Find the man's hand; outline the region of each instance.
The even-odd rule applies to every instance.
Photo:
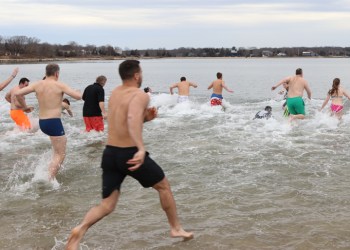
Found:
[[[35,108],[31,106],[27,106],[27,107],[23,109],[24,112],[29,113],[33,111],[34,109]]]
[[[139,150],[134,156],[133,158],[127,161],[127,164],[133,165],[133,166],[128,168],[129,171],[134,171],[136,170],[143,164],[146,152],[145,151],[141,151]]]
[[[158,113],[158,112],[156,107],[149,107],[151,108],[147,108],[145,113],[144,122],[150,121],[156,118]]]

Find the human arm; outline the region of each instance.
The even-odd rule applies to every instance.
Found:
[[[284,83],[288,84],[289,80],[290,82],[290,77],[286,77],[288,78],[285,78],[278,82],[276,85],[272,86],[271,90],[274,90],[278,87]]]
[[[311,100],[311,90],[307,82],[305,82],[305,89],[307,93],[309,99]]]
[[[346,96],[350,101],[350,96],[344,88],[343,92],[344,96]]]
[[[230,89],[226,86],[225,82],[223,80],[222,85],[222,87],[227,91],[231,93],[235,92],[234,91]]]
[[[67,110],[68,114],[72,117],[73,117],[73,113],[71,109],[70,108],[70,104],[69,106],[66,102],[62,102],[62,108],[66,110]]]
[[[210,90],[212,87],[213,89],[213,86],[214,82],[212,82],[208,87],[207,89]]]
[[[325,107],[330,99],[330,95],[328,94],[324,102],[323,103],[321,109],[320,107],[320,111]]]
[[[16,76],[19,70],[19,69],[17,66],[13,71],[10,77],[1,83],[0,84],[0,91],[2,90],[11,83],[11,82]]]
[[[191,86],[195,88],[197,88],[198,85],[195,83],[189,82],[189,86]]]
[[[173,95],[173,89],[178,87],[178,84],[176,83],[170,86],[170,94]]]
[[[80,91],[76,90],[75,90],[67,85],[63,83],[60,83],[61,89],[63,92],[64,93],[77,100],[78,100],[82,99],[82,95]]]
[[[27,107],[25,100],[23,97],[23,96],[28,94],[34,92],[35,90],[36,83],[29,85],[28,86],[21,89],[15,91],[14,94],[14,95],[18,102],[21,106],[23,110],[27,112],[29,110],[33,108],[31,107]]]
[[[8,92],[5,96],[5,100],[10,103],[11,103],[11,92]]]
[[[105,110],[105,107],[104,102],[99,102],[99,106],[101,110],[103,118],[106,119],[107,119],[107,114]]]
[[[151,108],[147,108],[145,112],[144,122],[147,122],[152,120],[156,118],[158,114],[158,111],[156,107],[149,107]]]
[[[138,150],[134,155],[132,159],[128,160],[127,163],[133,165],[132,167],[128,168],[130,171],[134,171],[138,169],[143,163],[146,153],[143,141],[142,135],[143,125],[145,118],[145,113],[147,106],[149,102],[149,95],[142,93],[137,93],[132,99],[129,104],[128,109],[127,121],[128,131],[130,136],[134,142]]]

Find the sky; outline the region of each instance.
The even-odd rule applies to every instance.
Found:
[[[223,48],[255,47],[259,48],[274,47],[314,47],[331,46],[350,47],[350,0],[290,0],[261,1],[255,0],[174,0],[102,0],[96,1],[86,0],[0,0],[0,36],[7,38],[13,36],[24,36],[38,38],[41,43],[60,44],[64,45],[73,42],[83,45],[89,44],[98,46],[109,45],[126,49],[155,49],[162,48],[171,49],[183,47],[203,48],[208,47]]]

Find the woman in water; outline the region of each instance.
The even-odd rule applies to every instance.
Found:
[[[346,98],[350,99],[350,96],[342,86],[340,86],[340,79],[336,77],[333,81],[333,83],[332,87],[328,92],[327,96],[320,110],[321,111],[326,105],[331,98],[331,107],[330,105],[331,113],[332,115],[336,115],[339,119],[342,117],[343,109],[343,96],[348,97]]]

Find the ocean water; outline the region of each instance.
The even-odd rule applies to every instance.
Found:
[[[279,59],[162,59],[141,61],[144,76],[143,87],[149,86],[154,90],[150,105],[158,107],[159,117],[144,125],[144,142],[153,159],[162,167],[170,181],[183,227],[195,233],[195,238],[187,243],[169,237],[169,228],[166,217],[160,206],[157,192],[152,189],[143,189],[134,179],[126,178],[116,211],[89,229],[81,244],[81,249],[276,249],[350,249],[350,168],[349,164],[350,102],[346,101],[342,121],[330,116],[327,111],[318,112],[334,77],[339,77],[344,87],[350,90],[350,59],[283,58]],[[101,200],[101,177],[100,162],[106,139],[106,133],[85,133],[82,112],[83,102],[70,99],[74,117],[63,115],[63,122],[68,139],[66,160],[55,181],[51,183],[47,181],[47,165],[51,156],[50,139],[40,131],[33,134],[22,132],[15,127],[8,113],[10,107],[3,98],[8,90],[15,85],[20,77],[28,77],[33,83],[44,75],[45,64],[0,65],[0,80],[6,79],[17,65],[21,70],[15,81],[0,94],[0,212],[1,216],[0,239],[0,249],[63,249],[71,229],[79,223],[87,211]],[[282,97],[277,91],[271,92],[271,86],[286,76],[293,75],[297,67],[303,68],[305,79],[309,82],[312,93],[312,101],[306,100],[307,119],[290,124],[282,115]],[[106,75],[108,79],[105,89],[107,101],[112,89],[121,82],[117,70],[120,61],[87,61],[61,64],[61,80],[82,91],[100,75]],[[225,111],[218,107],[210,107],[208,86],[218,71],[222,72],[227,85],[234,90],[233,95],[224,91]],[[176,97],[169,94],[169,85],[178,81],[182,75],[199,84],[198,88],[191,90],[190,102],[176,105]],[[273,108],[273,118],[266,120],[253,120],[256,113],[267,105]],[[26,97],[27,103],[37,108],[31,115],[33,120],[37,119],[38,107],[34,93]]]

